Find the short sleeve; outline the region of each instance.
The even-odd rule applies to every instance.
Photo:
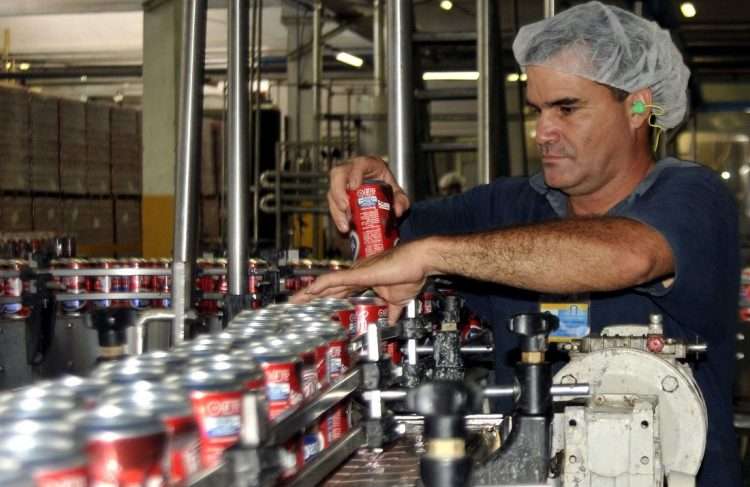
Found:
[[[660,282],[641,287],[638,291],[649,295],[657,305],[688,329],[707,339],[718,338],[729,332],[728,327],[736,313],[740,264],[737,208],[734,199],[713,171],[697,166],[688,168],[673,168],[663,171],[647,192],[636,197],[634,202],[611,215],[631,218],[652,227],[666,239],[672,251],[675,267],[675,281],[667,288]]]

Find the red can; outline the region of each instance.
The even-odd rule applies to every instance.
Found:
[[[281,343],[277,345],[262,345],[252,348],[249,352],[261,365],[264,371],[270,419],[274,419],[283,413],[295,407],[302,401],[303,395],[301,383],[301,369],[302,363],[301,359],[294,349]]]
[[[135,391],[116,399],[112,403],[123,408],[129,408],[133,407],[151,412],[161,419],[167,431],[169,441],[168,454],[170,461],[170,477],[169,486],[181,486],[186,485],[189,479],[200,470],[200,460],[199,456],[200,442],[198,430],[190,404],[185,396],[158,390],[151,391]]]
[[[349,416],[350,405],[348,401],[344,401],[337,405],[324,415],[320,425],[321,429],[326,437],[327,443],[329,445],[343,438],[349,432],[350,426],[350,414]]]
[[[353,224],[353,229],[350,233],[350,241],[353,260],[359,260],[380,253],[393,247],[397,244],[398,236],[393,209],[394,196],[391,186],[381,180],[366,180],[355,190],[348,191]]]
[[[274,347],[276,343],[289,346],[295,349],[302,361],[302,365],[300,373],[302,393],[304,399],[312,397],[327,384],[326,369],[326,356],[327,348],[324,340],[318,337],[310,336],[306,336],[294,333],[286,333],[284,336],[277,339],[271,339],[268,344]]]
[[[112,276],[111,281],[111,291],[114,293],[124,293],[130,291],[130,287],[129,276]],[[128,268],[129,266],[126,260],[119,260],[112,263],[112,268]],[[110,304],[114,307],[128,307],[129,305],[128,301],[124,300],[113,300]]]
[[[35,487],[31,474],[26,470],[20,462],[8,457],[0,458],[0,485],[7,487]]]
[[[159,417],[150,411],[134,408],[124,408],[111,404],[105,404],[84,415],[80,422],[81,430],[86,438],[89,461],[89,473],[91,485],[119,485],[123,486],[136,485],[159,486],[166,485],[168,477],[168,437],[166,429]]]
[[[260,309],[263,303],[262,296],[262,287],[266,285],[266,276],[268,272],[268,263],[260,259],[248,259],[248,291],[251,301],[250,303],[251,309]]]
[[[171,293],[171,284],[172,278],[171,274],[165,274],[153,276],[152,285],[154,292],[163,293]],[[152,306],[156,308],[171,308],[171,297],[159,298],[161,299],[152,300]],[[156,268],[171,272],[171,259],[162,258],[157,260],[154,265]]]
[[[134,293],[147,293],[152,291],[152,276],[144,275],[132,275],[128,277],[128,291]],[[130,307],[137,310],[147,309],[150,305],[150,300],[140,298],[130,299]],[[145,269],[149,267],[144,259],[133,258],[128,263],[129,268],[134,269]]]
[[[354,297],[349,299],[350,303],[354,306],[354,315],[350,322],[350,333],[353,337],[357,337],[366,333],[369,324],[374,323],[381,327],[388,327],[388,308],[386,303],[381,299],[374,297]]]
[[[396,340],[392,340],[386,343],[386,352],[390,355],[391,363],[397,366],[400,365],[402,360],[401,343]]]
[[[203,259],[197,259],[197,265],[199,270],[204,272],[200,273],[196,279],[198,290],[202,293],[214,293],[219,292],[220,284],[219,285],[220,276],[211,272],[217,268],[213,260]],[[219,311],[218,301],[209,299],[200,299],[197,308],[200,313],[206,315],[217,315]]]
[[[201,446],[200,451],[201,464],[203,468],[210,468],[218,465],[225,450],[233,445],[238,441],[241,429],[241,414],[242,400],[245,388],[232,371],[203,370],[202,368],[193,368],[188,370],[182,378],[181,384],[188,392],[191,402],[194,415],[199,428]]]
[[[94,276],[90,281],[93,292],[98,293],[109,293],[113,291],[113,284],[112,286],[113,277],[104,275],[105,276]],[[114,259],[107,259],[103,258],[92,261],[92,265],[97,269],[106,270],[115,268],[115,263]],[[93,301],[93,306],[100,309],[107,308],[112,306],[112,301],[108,299]]]
[[[29,307],[23,305],[20,299],[22,297],[24,290],[28,290],[28,283],[23,280],[20,273],[27,267],[26,262],[19,260],[8,260],[4,261],[0,261],[0,269],[8,271],[14,271],[19,273],[18,275],[2,279],[3,291],[4,296],[19,298],[19,301],[15,303],[2,304],[3,316],[10,319],[25,319],[30,315],[31,311]]]
[[[36,487],[88,487],[88,469],[87,460],[79,443],[73,438],[47,434],[6,435],[0,444],[0,451],[18,461],[24,469],[30,472]]]
[[[279,460],[281,468],[281,479],[287,479],[292,477],[304,466],[304,449],[302,435],[296,435],[279,448]]]

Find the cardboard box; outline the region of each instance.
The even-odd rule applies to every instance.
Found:
[[[46,231],[53,232],[57,234],[64,232],[64,213],[62,200],[55,198],[34,198],[32,205],[34,231]]]
[[[118,246],[136,247],[140,248],[142,231],[141,226],[141,204],[140,200],[123,200],[119,199],[115,201],[116,235],[116,242]]]
[[[27,197],[4,197],[0,199],[0,231],[6,232],[32,231],[32,212],[31,199]]]

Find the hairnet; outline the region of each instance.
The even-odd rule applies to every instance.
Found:
[[[540,65],[630,92],[649,87],[652,92],[653,104],[663,107],[664,113],[657,116],[656,123],[668,129],[677,125],[684,119],[687,108],[687,84],[690,73],[668,32],[656,24],[615,6],[606,6],[598,2],[590,2],[571,8],[547,19],[522,27],[513,43],[513,49],[516,60],[524,68],[529,65]]]

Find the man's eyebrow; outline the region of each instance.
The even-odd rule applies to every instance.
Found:
[[[581,98],[570,97],[562,98],[548,102],[543,103],[544,107],[554,107],[574,105],[581,104],[582,102]],[[527,100],[526,105],[534,109],[540,109],[537,105]]]

